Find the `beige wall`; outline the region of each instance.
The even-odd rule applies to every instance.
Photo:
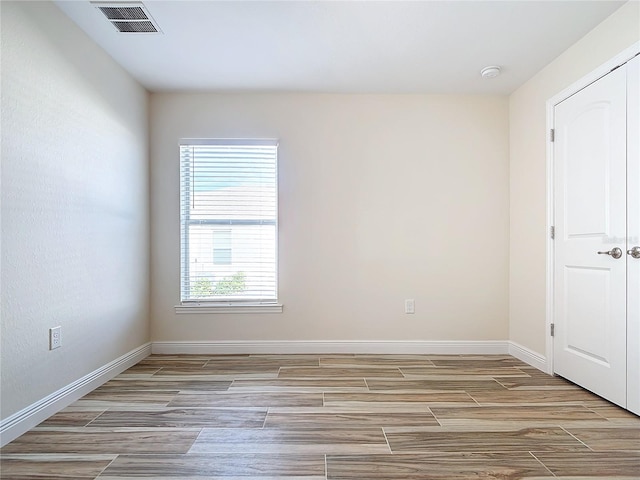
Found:
[[[1,65],[2,71],[1,116],[2,139],[1,240],[1,414],[4,419],[148,341],[148,134],[147,93],[50,2],[2,2],[1,7]],[[62,348],[48,350],[48,328],[62,325]]]
[[[268,94],[165,94],[151,95],[152,305],[152,339],[157,341],[298,340],[506,340],[508,323],[508,106],[507,97],[479,96]],[[181,137],[270,137],[279,139],[280,233],[280,297],[285,313],[254,315],[175,315],[174,306],[179,303],[179,247],[178,142]],[[416,314],[403,314],[404,298],[415,298]]]
[[[547,206],[546,177],[546,101],[640,39],[640,2],[633,1],[626,4],[511,95],[509,99],[510,119],[510,323],[509,336],[511,340],[541,354],[545,355],[546,275],[546,210]]]

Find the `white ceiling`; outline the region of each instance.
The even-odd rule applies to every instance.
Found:
[[[622,5],[624,1],[541,0],[537,1],[402,1],[239,1],[146,0],[145,5],[164,33],[159,35],[119,33],[88,0],[56,0],[56,4],[132,75],[151,91],[258,91],[380,93],[482,93],[509,94]],[[504,74],[492,80],[481,79],[479,71],[487,65],[501,65]]]

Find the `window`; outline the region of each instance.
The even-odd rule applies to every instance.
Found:
[[[183,306],[220,306],[277,304],[277,142],[273,140],[249,140],[185,139],[180,144],[181,212],[181,301]]]

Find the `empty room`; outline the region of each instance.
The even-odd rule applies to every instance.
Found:
[[[288,480],[640,479],[640,0],[516,1],[151,0],[124,2],[77,0],[1,1],[0,6],[1,187],[0,192],[0,479]]]

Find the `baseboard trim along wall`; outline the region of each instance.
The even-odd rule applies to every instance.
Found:
[[[151,354],[151,343],[146,343],[101,367],[5,419],[0,422],[0,447],[5,445],[57,412],[66,407],[123,371],[139,362],[146,357]]]
[[[551,375],[550,366],[548,365],[546,357],[523,346],[515,342],[509,341],[508,353],[512,356],[542,371]]]
[[[160,341],[152,343],[152,353],[157,354],[333,354],[483,354],[509,354],[509,341],[503,341],[228,341],[206,342],[167,342]]]

